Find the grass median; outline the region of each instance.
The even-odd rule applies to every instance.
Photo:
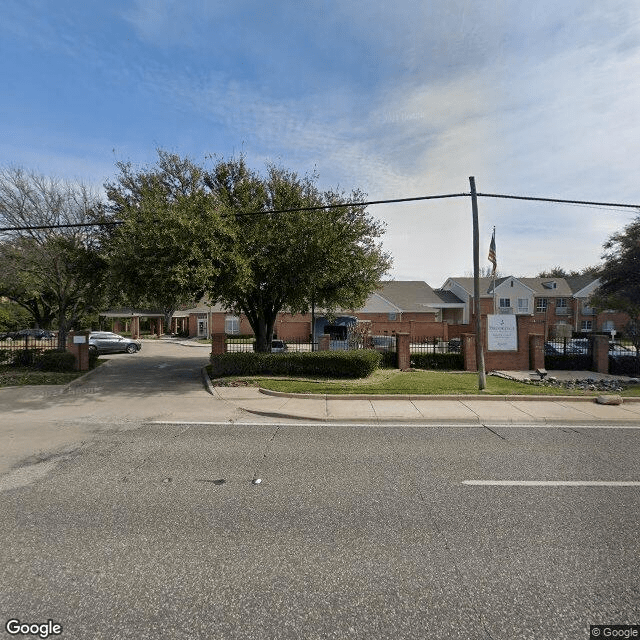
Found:
[[[602,391],[580,391],[520,382],[493,376],[486,376],[486,390],[478,392],[478,377],[477,373],[457,372],[444,372],[417,370],[402,372],[397,370],[379,369],[365,379],[347,379],[290,378],[261,376],[229,377],[212,379],[213,386],[255,386],[280,392],[348,395],[353,394],[428,395],[538,395],[561,396],[565,395],[588,396],[602,395]],[[632,387],[620,393],[624,396],[640,396],[640,388]]]

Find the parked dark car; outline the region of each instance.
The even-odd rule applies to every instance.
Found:
[[[91,332],[89,336],[89,350],[98,353],[115,353],[119,352],[134,353],[138,352],[142,347],[141,341],[130,339],[111,332]]]
[[[27,336],[32,338],[39,339],[50,339],[54,338],[56,334],[52,331],[40,329],[26,329],[15,332],[12,337],[15,339],[23,338]]]
[[[396,337],[388,335],[377,335],[375,336],[371,336],[371,342],[373,349],[382,352],[394,351],[396,347]]]
[[[23,340],[28,337],[38,340],[45,339],[52,339],[56,337],[56,333],[48,330],[40,329],[24,329],[19,331],[0,333],[0,340]]]
[[[284,341],[279,339],[273,339],[271,343],[271,353],[283,353],[287,351],[288,347]]]

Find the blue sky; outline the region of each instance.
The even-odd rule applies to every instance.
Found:
[[[152,163],[158,146],[202,161],[208,153],[228,157],[243,151],[256,169],[273,160],[302,173],[317,170],[323,187],[362,188],[372,200],[469,191],[468,177],[474,174],[479,191],[633,203],[640,203],[640,120],[640,9],[636,0],[539,0],[533,3],[511,0],[354,1],[258,2],[254,0],[149,0],[97,2],[93,0],[4,0],[0,32],[0,65],[4,85],[0,105],[0,165],[20,165],[43,174],[101,185],[114,176],[118,159],[138,164]],[[577,269],[598,262],[605,239],[632,219],[634,214],[579,207],[480,199],[481,263],[485,267],[492,226],[496,226],[498,265],[503,274],[530,275],[556,265]],[[394,257],[393,278],[424,280],[439,287],[449,275],[467,275],[472,269],[471,207],[468,198],[427,203],[372,207],[370,212],[388,223],[384,244]]]

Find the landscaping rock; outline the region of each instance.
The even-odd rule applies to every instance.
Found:
[[[595,402],[599,404],[606,405],[618,405],[622,404],[623,400],[621,396],[617,395],[601,395],[596,398]]]

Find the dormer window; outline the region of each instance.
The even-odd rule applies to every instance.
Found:
[[[547,288],[548,289],[556,289],[557,287],[557,283],[554,281],[549,281],[551,282],[547,282],[543,283],[543,287]]]

